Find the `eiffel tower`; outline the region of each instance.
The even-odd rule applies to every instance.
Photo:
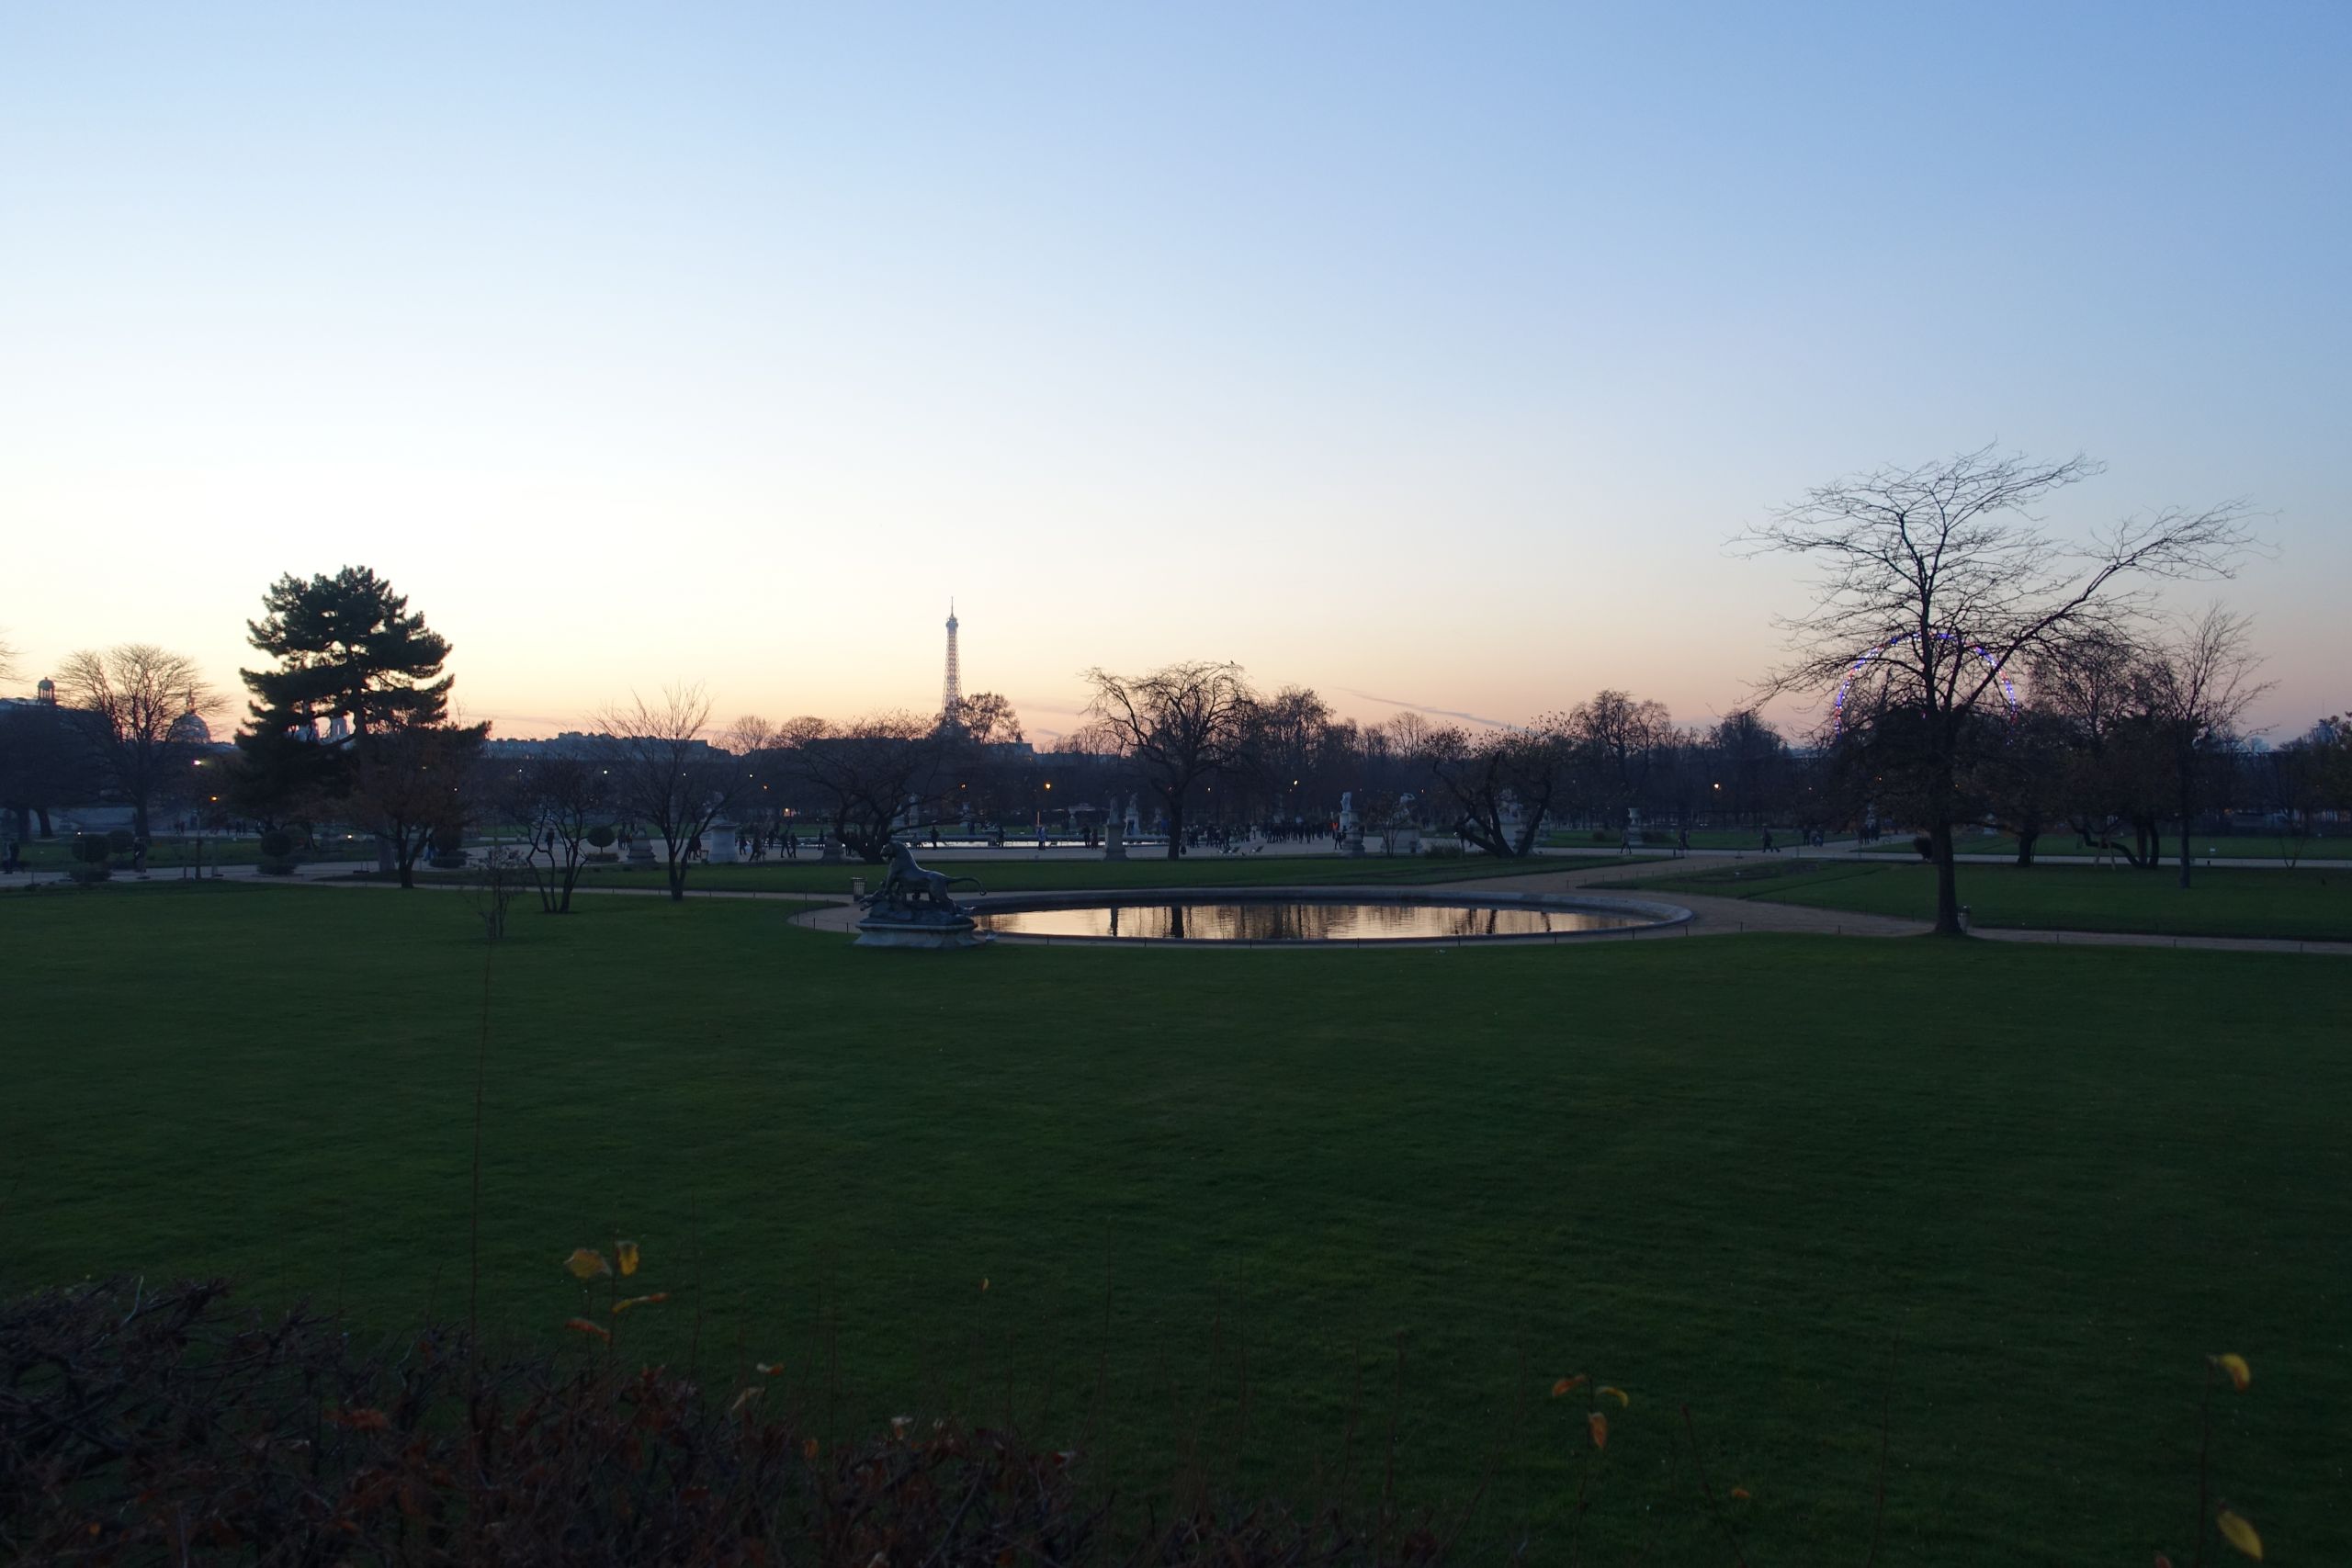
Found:
[[[951,598],[950,614],[945,623],[946,637],[945,663],[941,723],[943,728],[953,729],[960,728],[962,702],[957,643],[958,623]]]

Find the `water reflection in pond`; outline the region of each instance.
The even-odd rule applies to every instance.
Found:
[[[1273,942],[1450,940],[1483,937],[1515,937],[1624,929],[1654,923],[1654,917],[1643,913],[1532,908],[1487,908],[1460,905],[1267,900],[1221,902],[1132,902],[977,913],[980,929],[1007,935],[1106,939]]]

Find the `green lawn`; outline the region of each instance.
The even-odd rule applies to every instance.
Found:
[[[627,1318],[630,1354],[684,1360],[699,1311],[701,1371],[722,1389],[746,1359],[817,1360],[832,1324],[844,1422],[957,1407],[1082,1444],[1092,1473],[1148,1491],[1194,1445],[1224,1483],[1313,1497],[1357,1410],[1356,1475],[1374,1484],[1399,1346],[1399,1483],[1409,1498],[1463,1495],[1491,1475],[1487,1521],[1536,1520],[1556,1562],[1582,1446],[1579,1413],[1540,1397],[1554,1377],[1581,1370],[1627,1389],[1600,1473],[1590,1541],[1621,1562],[1658,1518],[1651,1562],[1719,1561],[1679,1447],[1678,1401],[1695,1405],[1715,1486],[1748,1488],[1742,1527],[1756,1562],[1859,1561],[1871,1530],[1872,1458],[1896,1334],[1885,1563],[2147,1562],[2191,1509],[2199,1356],[2236,1348],[2256,1365],[2254,1391],[2222,1402],[2215,1476],[2283,1562],[2343,1561],[2352,1231],[2352,1082],[2339,960],[2283,955],[1762,938],[1372,953],[1000,948],[947,956],[866,951],[786,925],[789,904],[606,898],[560,920],[527,911],[492,957],[481,1212],[483,1312],[493,1328],[548,1343],[581,1302],[557,1260],[618,1230],[646,1245],[644,1284],[678,1299]],[[311,1292],[373,1330],[465,1310],[470,1115],[485,950],[459,897],[224,883],[0,897],[0,949],[17,957],[0,1060],[0,1287],[115,1273],[229,1272],[257,1304]],[[1098,1373],[1105,1426],[1087,1436]]]
[[[1690,848],[1697,850],[1727,851],[1760,849],[1762,829],[1758,828],[1690,829],[1689,835]],[[1614,833],[1597,840],[1589,831],[1555,831],[1546,832],[1542,840],[1544,847],[1605,851],[1619,842]],[[1676,844],[1679,830],[1669,826],[1655,825],[1645,829],[1645,847],[1652,848]],[[1800,841],[1801,829],[1792,827],[1776,827],[1771,829],[1776,845],[1792,848]]]
[[[2276,836],[2242,834],[2192,839],[2193,858],[2201,863],[2209,857],[2222,859],[2335,861],[2352,860],[2352,836],[2312,837],[2301,841]],[[2097,859],[2098,854],[2070,831],[2044,834],[2036,843],[2036,859]],[[1961,835],[1955,846],[1959,853],[2015,856],[2018,846],[2015,835],[2006,833]],[[1863,847],[1860,852],[1918,858],[1908,832],[1884,837],[1879,843]],[[2167,835],[2165,852],[2167,857],[2177,856],[2177,839]]]
[[[1989,927],[2316,940],[2352,940],[2352,874],[2328,869],[2196,868],[2189,890],[2179,889],[2172,871],[2069,865],[1962,864],[1959,871],[1960,896],[1977,923]],[[1934,915],[1934,872],[1924,863],[1766,861],[1689,873],[1636,877],[1609,886],[1742,897],[1924,919]]]
[[[976,877],[989,893],[1072,888],[1238,887],[1284,886],[1410,886],[1558,872],[1573,865],[1555,857],[1510,861],[1484,856],[1401,858],[1200,854],[1171,862],[1161,856],[1119,862],[1016,858],[977,861],[937,856],[928,863],[953,875]],[[854,876],[876,886],[885,868],[860,863],[825,865],[805,861],[695,866],[688,874],[689,896],[722,891],[846,894]],[[584,888],[661,888],[667,886],[662,870],[623,867],[592,867],[582,882]],[[420,874],[429,879],[464,881],[466,874]],[[1614,863],[1635,867],[1661,858],[1636,856]]]
[[[258,841],[255,838],[203,837],[160,834],[152,839],[148,863],[151,870],[174,869],[200,863],[204,866],[254,864],[259,858]],[[62,870],[74,864],[71,851],[72,834],[47,839],[28,839],[20,843],[21,857],[30,868],[45,871]],[[376,852],[370,840],[336,838],[305,857],[313,861],[334,860],[373,861]],[[126,853],[115,857],[118,868],[127,872],[130,857]]]

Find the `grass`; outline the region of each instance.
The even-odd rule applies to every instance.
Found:
[[[1207,854],[1170,861],[1161,857],[1125,861],[1009,858],[986,860],[933,858],[933,868],[975,877],[991,893],[1076,888],[1237,887],[1294,886],[1420,886],[1557,872],[1575,864],[1554,857],[1507,861],[1486,856],[1399,858]],[[693,866],[686,886],[690,897],[718,892],[846,894],[853,877],[864,877],[870,887],[877,885],[886,868],[864,863],[819,864],[812,859],[795,862]],[[658,889],[667,886],[662,869],[590,867],[581,885],[587,889]],[[435,874],[419,869],[420,878],[463,882],[466,873]],[[1636,856],[1615,863],[1636,867],[1660,858]]]
[[[1695,850],[1720,851],[1758,850],[1764,829],[1760,828],[1720,828],[1716,829],[1693,829],[1689,831],[1690,847]],[[1597,840],[1589,830],[1562,831],[1548,831],[1543,837],[1544,847],[1604,851],[1616,846],[1620,840],[1614,831]],[[1670,825],[1657,824],[1644,829],[1645,848],[1676,845],[1679,830]],[[1801,840],[1802,830],[1793,827],[1775,827],[1770,829],[1777,845],[1793,849]]]
[[[2352,835],[2313,836],[2298,843],[2292,837],[2254,834],[2197,836],[2191,840],[2194,859],[2297,860],[2332,862],[2352,860]],[[2097,859],[2099,853],[2069,830],[2045,834],[2036,841],[2036,859]],[[2018,844],[2015,835],[1962,833],[1955,841],[1958,853],[2015,857]],[[1862,847],[1861,852],[1917,858],[1910,832],[1884,836],[1879,843]],[[2177,836],[2167,834],[2163,849],[2169,864],[2177,852]]]
[[[152,838],[148,863],[150,871],[193,866],[254,864],[260,857],[257,839],[211,835],[203,837],[159,834]],[[20,856],[29,868],[44,871],[62,870],[74,864],[71,852],[72,834],[66,832],[46,840],[35,838],[20,841]],[[337,838],[304,858],[313,861],[373,861],[376,853],[371,840]],[[114,856],[118,870],[127,872],[130,858],[127,852]]]
[[[788,904],[617,898],[559,920],[528,912],[492,953],[481,1214],[483,1314],[497,1330],[547,1343],[581,1303],[558,1259],[618,1232],[646,1244],[645,1286],[680,1298],[628,1318],[629,1353],[685,1360],[699,1309],[701,1371],[722,1384],[748,1359],[838,1360],[846,1420],[956,1408],[1083,1440],[1094,1474],[1148,1487],[1194,1443],[1222,1481],[1311,1498],[1354,1423],[1354,1473],[1374,1486],[1395,1393],[1403,1496],[1462,1495],[1490,1475],[1487,1524],[1534,1519],[1557,1559],[1585,1447],[1579,1413],[1542,1397],[1554,1376],[1582,1371],[1630,1391],[1598,1477],[1587,1543],[1620,1561],[1661,1520],[1649,1562],[1720,1561],[1679,1439],[1678,1401],[1695,1405],[1715,1488],[1747,1487],[1741,1527],[1757,1562],[1859,1561],[1869,1536],[1882,1400],[1892,1394],[1886,1563],[2183,1560],[2201,1355],[2233,1348],[2254,1359],[2256,1389],[2221,1403],[2217,1480],[2286,1562],[2352,1555],[2343,1494],[2352,1156],[2340,960],[2279,955],[1761,938],[1368,954],[1001,948],[949,956],[866,951],[787,925]],[[465,900],[439,894],[228,885],[164,885],[0,898],[0,951],[23,955],[0,1048],[0,1283],[222,1270],[264,1304],[310,1292],[375,1328],[464,1313],[474,1061],[486,955]],[[1099,1375],[1105,1425],[1085,1438]]]
[[[2352,875],[2326,869],[2196,868],[2189,890],[2179,889],[2172,869],[2141,870],[2061,864],[2030,866],[1968,863],[1959,869],[1960,897],[1976,922],[1985,927],[2301,940],[2352,940]],[[1609,886],[1730,897],[1922,919],[1934,916],[1934,871],[1928,864],[1790,860],[1634,878]]]

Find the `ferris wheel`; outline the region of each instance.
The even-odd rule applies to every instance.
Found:
[[[1898,646],[1917,641],[1918,633],[1906,631],[1895,634],[1864,652],[1853,661],[1833,697],[1834,735],[1842,734],[1845,705],[1852,684],[1867,666]],[[2003,671],[2001,663],[1980,645],[1968,645],[1970,650],[1992,671],[2007,705],[2008,716],[2013,721],[2021,706],[2012,680]],[[1959,639],[1951,631],[1938,631],[1931,634],[1938,641],[1955,642]]]

